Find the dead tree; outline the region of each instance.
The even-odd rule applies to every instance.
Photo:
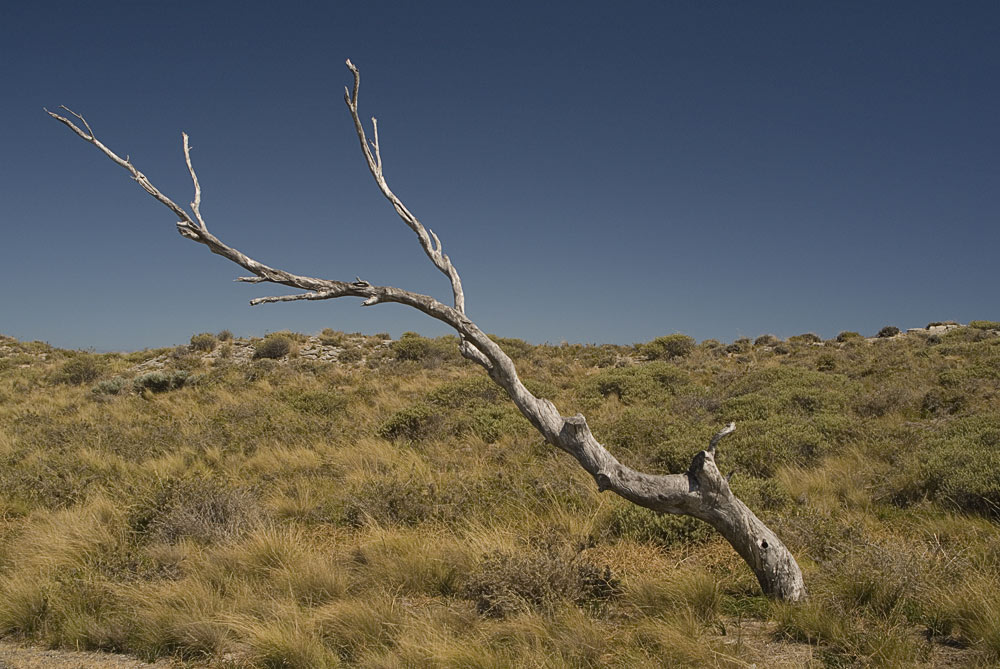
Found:
[[[713,436],[707,448],[695,455],[686,473],[666,475],[645,474],[622,464],[594,438],[583,415],[563,416],[550,400],[534,396],[523,384],[510,357],[467,316],[461,279],[437,235],[418,220],[389,187],[384,176],[376,118],[372,118],[372,138],[368,137],[358,111],[359,71],[349,60],[345,63],[353,75],[353,91],[345,87],[345,98],[366,163],[382,194],[392,205],[399,217],[416,235],[429,260],[450,280],[453,297],[452,307],[431,297],[390,286],[374,285],[364,280],[340,281],[298,275],[263,264],[226,244],[209,231],[200,211],[201,187],[191,160],[188,136],[182,133],[185,160],[195,190],[190,214],[161,192],[126,158],[121,158],[98,139],[83,116],[61,107],[83,125],[82,129],[67,117],[45,110],[124,169],[149,194],[173,212],[181,235],[236,263],[254,275],[236,279],[247,283],[276,283],[307,292],[252,299],[250,305],[298,300],[322,300],[343,297],[363,298],[363,307],[390,302],[407,305],[449,325],[460,335],[460,354],[484,368],[491,379],[505,390],[520,411],[549,443],[571,454],[594,479],[600,492],[610,490],[635,504],[663,513],[687,515],[703,520],[720,532],[753,570],[765,594],[786,601],[800,601],[807,595],[798,563],[779,539],[731,490],[727,478],[716,468],[715,455],[718,442],[736,429],[733,422]]]

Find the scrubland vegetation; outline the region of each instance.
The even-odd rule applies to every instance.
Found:
[[[1000,661],[1000,341],[997,323],[982,321],[941,334],[865,337],[849,331],[826,343],[814,335],[701,342],[677,334],[634,346],[536,346],[500,338],[532,391],[553,399],[565,414],[584,412],[596,436],[626,463],[651,472],[682,472],[721,424],[735,419],[739,429],[720,446],[719,462],[739,495],[782,537],[802,565],[811,599],[800,605],[777,604],[762,597],[752,574],[725,541],[698,520],[658,515],[603,494],[571,458],[546,445],[481,369],[459,358],[454,338],[427,339],[410,333],[396,341],[324,330],[319,340],[342,350],[333,362],[300,356],[304,337],[285,332],[254,343],[243,358],[231,333],[199,334],[179,349],[101,355],[55,349],[39,343],[0,339],[0,636],[53,646],[126,651],[148,658],[170,656],[218,667],[495,667],[996,666]]]

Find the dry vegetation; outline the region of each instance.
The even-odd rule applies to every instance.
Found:
[[[602,494],[573,461],[547,446],[478,368],[458,357],[454,338],[397,340],[325,331],[319,339],[346,352],[334,362],[302,357],[305,338],[289,333],[260,342],[243,357],[231,335],[197,335],[182,349],[103,355],[57,350],[40,343],[0,339],[0,637],[58,647],[129,652],[148,658],[169,656],[224,667],[550,667],[939,666],[996,666],[1000,656],[1000,335],[985,321],[938,336],[910,335],[867,340],[852,333],[826,343],[813,336],[700,343],[673,336],[638,346],[534,346],[500,339],[531,388],[569,412],[584,411],[596,435],[626,462],[651,471],[682,471],[719,425],[735,419],[741,427],[721,448],[720,467],[736,470],[732,486],[787,542],[804,569],[812,599],[804,605],[778,605],[761,597],[752,574],[727,545],[694,519],[659,516]]]

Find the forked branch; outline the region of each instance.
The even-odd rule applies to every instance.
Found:
[[[348,296],[363,298],[366,306],[387,302],[406,304],[451,326],[462,338],[461,353],[484,367],[491,378],[507,392],[521,412],[550,443],[572,455],[594,479],[600,491],[610,490],[634,503],[664,513],[691,515],[707,522],[723,534],[754,571],[765,594],[794,602],[806,596],[800,569],[791,554],[769,528],[732,493],[727,478],[720,473],[714,460],[718,442],[736,428],[732,423],[712,437],[707,449],[697,453],[686,473],[667,475],[646,474],[623,465],[594,438],[583,415],[564,417],[549,400],[532,395],[522,383],[510,358],[465,313],[465,300],[459,273],[443,250],[440,238],[425,228],[390,189],[384,177],[377,123],[373,117],[373,139],[369,141],[358,113],[359,71],[348,59],[347,66],[354,76],[353,90],[345,88],[345,98],[366,162],[377,185],[404,223],[415,232],[425,253],[435,266],[450,279],[454,302],[452,307],[431,297],[389,286],[376,286],[360,279],[350,282],[302,276],[266,265],[229,246],[210,233],[200,211],[201,187],[192,162],[188,136],[183,134],[184,157],[195,191],[190,214],[154,187],[144,175],[98,140],[86,119],[63,107],[84,126],[83,130],[67,117],[53,112],[47,112],[124,169],[151,195],[175,214],[179,233],[248,270],[254,276],[237,279],[249,283],[274,282],[307,292],[253,299],[251,305],[299,300],[322,300]]]
[[[345,101],[351,114],[364,156],[370,171],[383,195],[388,199],[401,219],[415,232],[424,251],[438,269],[448,277],[452,287],[455,309],[465,314],[465,299],[460,277],[447,255],[443,253],[441,242],[432,230],[427,230],[422,224],[405,206],[389,187],[384,177],[379,143],[377,119],[372,116],[373,140],[369,141],[366,136],[365,129],[358,112],[358,97],[360,85],[360,74],[358,68],[348,59],[345,63],[354,76],[353,93],[345,86]]]

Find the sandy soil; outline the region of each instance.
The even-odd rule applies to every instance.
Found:
[[[85,652],[46,649],[34,647],[27,647],[0,640],[0,669],[177,669],[183,665],[172,660],[159,660],[153,664],[131,656],[107,653]]]

